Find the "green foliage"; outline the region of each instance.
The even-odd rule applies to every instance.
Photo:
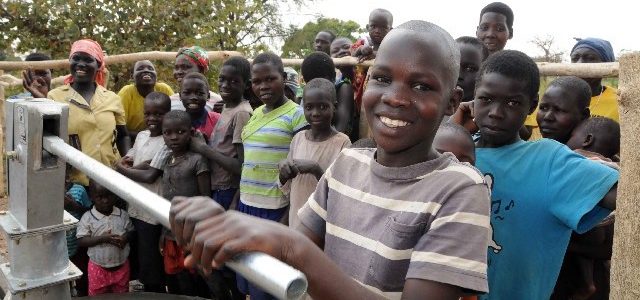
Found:
[[[169,0],[158,1],[152,0],[131,1],[126,0],[3,0],[0,6],[0,49],[13,49],[17,54],[35,50],[45,52],[58,59],[67,58],[72,42],[82,38],[90,38],[99,42],[107,54],[118,54],[157,50],[162,51],[174,51],[183,46],[199,45],[208,50],[236,50],[245,52],[263,48],[268,39],[283,38],[289,31],[282,24],[279,11],[279,4],[286,2],[299,5],[302,0],[193,0],[189,1]],[[112,90],[117,90],[131,79],[132,65],[110,65]],[[173,82],[169,66],[159,65],[159,80]]]
[[[338,37],[347,37],[354,41],[357,39],[357,35],[364,32],[360,25],[354,21],[344,21],[333,18],[327,18],[319,17],[316,21],[308,22],[301,28],[291,28],[292,32],[291,35],[286,38],[282,50],[282,56],[292,58],[302,58],[313,51],[314,40],[317,33],[324,30],[330,30]]]

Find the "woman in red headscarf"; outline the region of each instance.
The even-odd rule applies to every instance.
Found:
[[[130,139],[125,124],[125,115],[119,96],[105,88],[105,65],[104,56],[101,46],[93,40],[85,39],[73,43],[69,58],[71,74],[65,79],[65,85],[52,90],[48,94],[48,98],[69,105],[69,118],[68,123],[69,143],[84,153],[108,166],[112,166],[115,161],[130,148]],[[74,169],[70,176],[72,182],[88,186],[88,178],[80,172]]]

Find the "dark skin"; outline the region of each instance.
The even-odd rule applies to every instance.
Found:
[[[172,159],[175,160],[179,159],[186,154],[189,150],[191,140],[195,132],[194,131],[189,123],[184,120],[170,119],[163,119],[163,135],[166,145],[172,152]],[[208,195],[211,193],[210,180],[210,172],[203,172],[197,175],[198,189],[200,195]]]
[[[28,69],[22,72],[23,84],[23,88],[27,91],[31,93],[34,98],[46,98],[47,94],[51,87],[50,87],[52,78],[50,69]]]
[[[196,78],[189,78],[184,80],[183,78],[179,94],[186,111],[190,116],[192,120],[198,120],[206,113],[205,106],[209,96],[209,88],[208,83]]]
[[[590,117],[590,112],[588,106],[579,107],[577,96],[565,88],[558,86],[551,86],[545,92],[540,102],[538,112],[536,118],[540,128],[540,131],[543,137],[553,139],[561,143],[566,143],[569,139],[574,129],[584,120]]]
[[[603,61],[599,54],[595,51],[589,48],[576,48],[571,54],[571,63],[602,63]],[[592,96],[597,96],[601,94],[605,89],[601,83],[603,78],[582,78],[590,85],[592,92]]]
[[[89,105],[91,105],[91,101],[95,93],[97,86],[95,82],[95,78],[100,66],[100,64],[95,58],[88,54],[83,52],[77,52],[70,59],[70,69],[71,75],[74,79],[71,86],[76,92],[82,96]],[[116,145],[121,156],[125,155],[131,147],[130,138],[128,131],[125,125],[116,125]]]
[[[87,236],[78,239],[78,246],[83,247],[91,247],[102,244],[109,244],[123,249],[132,238],[132,232],[121,235],[109,233],[97,236]],[[116,200],[113,194],[105,188],[92,182],[90,186],[90,192],[94,205],[97,211],[106,216],[111,215]]]
[[[374,66],[376,87],[371,82],[363,98],[367,111],[374,110],[369,121],[377,141],[379,136],[384,138],[378,145],[378,162],[386,166],[406,166],[416,163],[413,156],[432,157],[438,156],[430,143],[444,113],[450,113],[462,96],[462,91],[456,88],[454,74],[445,68],[446,57],[438,44],[444,42],[428,34],[417,34],[402,29],[389,35],[388,40],[382,46]],[[309,294],[316,299],[382,299],[382,297],[359,284],[341,270],[322,251],[324,237],[318,236],[303,226],[296,231],[279,224],[233,212],[226,212],[218,205],[207,198],[176,198],[172,204],[170,220],[179,245],[186,245],[192,254],[184,261],[187,266],[199,264],[208,272],[213,267],[220,267],[237,253],[248,251],[259,251],[269,254],[302,271],[309,281]],[[426,294],[430,299],[457,300],[462,294],[461,288],[433,281],[407,278],[403,293],[403,299],[424,299]],[[385,125],[374,119],[380,112],[391,116],[391,112],[404,115],[412,125],[404,125],[404,129],[384,129],[380,127]],[[407,131],[420,131],[417,135]]]
[[[508,40],[513,37],[513,32],[510,32],[507,23],[507,19],[505,15],[493,12],[487,12],[481,16],[481,18],[476,33],[477,38],[481,40],[489,50],[490,54],[503,50]]]
[[[164,116],[170,109],[170,103],[165,103],[161,100],[151,99],[145,99],[144,108],[144,120],[147,127],[150,132],[150,137],[156,137],[162,135],[162,121]],[[141,170],[133,166],[133,158],[124,155],[115,165],[115,170],[124,175],[134,180],[138,179],[141,177],[148,181],[142,181],[140,182],[150,183],[155,182],[155,179],[151,180],[153,178],[158,178],[161,174],[161,172],[157,173],[152,173],[150,172],[156,169],[150,168],[146,168],[145,170]],[[149,175],[148,178],[143,175]]]
[[[378,11],[373,11],[369,17],[369,22],[366,27],[373,43],[373,45],[369,46],[364,45],[360,47],[354,52],[352,56],[358,57],[358,61],[361,62],[368,60],[375,59],[377,54],[378,49],[382,41],[392,28],[392,20],[388,14]]]
[[[284,74],[278,70],[278,68],[270,63],[259,63],[257,64],[253,64],[251,69],[252,87],[253,93],[265,104],[264,113],[271,111],[283,105],[288,100],[284,95]]]
[[[192,72],[196,72],[203,73],[198,67],[198,66],[183,55],[177,57],[175,62],[174,67],[173,75],[179,85],[181,84],[183,77],[187,74]]]
[[[351,55],[350,48],[352,44],[351,40],[344,38],[337,38],[332,42],[330,50],[330,56],[333,58],[337,58],[346,57]],[[355,79],[354,68],[351,66],[338,66],[337,68],[344,76],[348,78],[353,82]]]
[[[520,140],[518,132],[524,123],[526,116],[535,110],[537,103],[537,96],[533,97],[525,93],[525,82],[510,78],[498,73],[488,73],[483,75],[476,88],[476,99],[472,104],[468,102],[461,103],[451,120],[463,126],[473,133],[479,130],[481,134],[480,140],[476,143],[476,147],[496,148],[512,144]],[[611,210],[615,210],[617,190],[617,184],[615,184],[597,205]]]
[[[225,105],[225,109],[230,109],[239,105],[243,100],[243,95],[248,88],[250,83],[244,81],[242,77],[233,66],[223,66],[219,75],[218,82],[220,89],[220,94]],[[191,147],[192,151],[199,153],[208,159],[213,161],[227,171],[235,175],[240,175],[244,158],[244,149],[242,143],[234,144],[239,157],[229,157],[208,145],[201,139],[192,138],[191,143]]]
[[[319,31],[321,32],[318,32],[314,40],[314,50],[324,52],[328,54],[330,53],[330,46],[332,41],[332,37],[330,33],[323,31]]]
[[[318,89],[306,89],[304,92],[304,111],[305,117],[310,126],[310,130],[306,131],[305,135],[308,140],[319,142],[324,142],[339,132],[331,126],[331,123],[334,112],[334,105],[328,92]],[[316,161],[303,159],[284,159],[279,164],[279,179],[282,184],[294,178],[299,174],[303,174],[308,173],[314,175],[318,181],[325,172]]]
[[[475,166],[475,146],[468,136],[462,136],[462,133],[449,130],[439,130],[434,139],[433,145],[436,150],[441,153],[450,152],[461,162],[467,162]]]
[[[474,99],[476,76],[483,61],[483,54],[481,49],[474,45],[463,43],[457,43],[461,53],[460,62],[460,70],[457,85],[461,87],[464,93],[462,101],[466,102]]]
[[[149,93],[153,92],[156,84],[157,76],[154,65],[148,60],[143,60],[135,63],[133,73],[134,84],[138,92],[142,97],[146,97]],[[130,137],[134,141],[139,131],[129,131]]]

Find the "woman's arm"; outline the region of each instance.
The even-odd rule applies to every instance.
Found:
[[[116,145],[121,156],[125,156],[128,151],[131,147],[131,141],[128,130],[127,129],[125,125],[116,125],[116,132],[117,130],[116,139]]]

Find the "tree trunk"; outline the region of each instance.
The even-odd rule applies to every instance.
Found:
[[[638,177],[640,170],[640,123],[640,51],[632,54],[624,55],[620,60],[619,96],[621,129],[621,170],[618,191],[611,278],[611,290],[610,299],[640,299],[640,181]]]

